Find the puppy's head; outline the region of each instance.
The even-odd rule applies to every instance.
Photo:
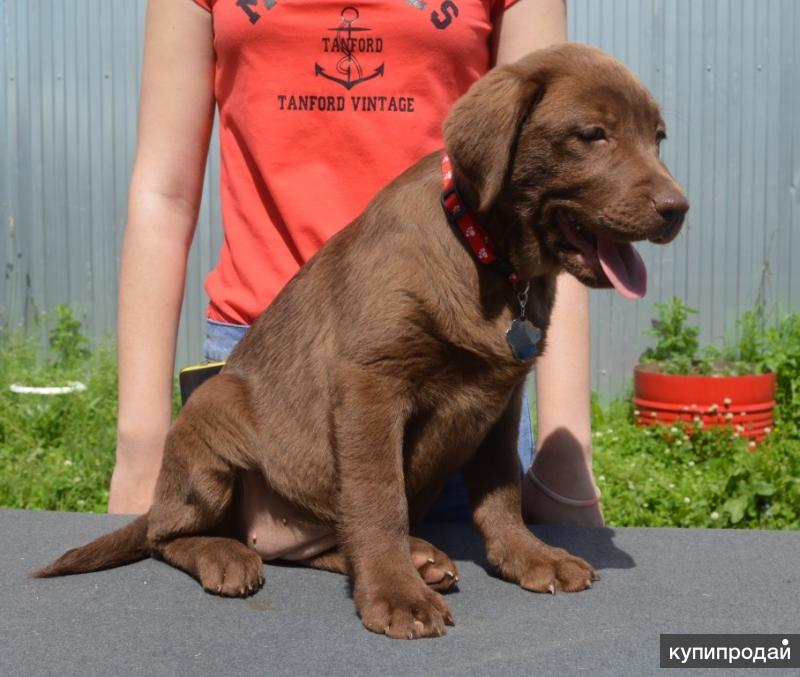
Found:
[[[689,202],[659,157],[659,147],[666,134],[665,123],[652,96],[625,66],[599,50],[572,43],[534,52],[516,63],[494,69],[477,83],[456,103],[444,124],[445,145],[453,163],[455,175],[471,196],[479,213],[513,214],[509,227],[520,231],[499,234],[515,257],[560,266],[591,287],[612,287],[628,298],[642,297],[647,286],[644,263],[630,242],[646,240],[661,244],[671,241],[680,231]]]

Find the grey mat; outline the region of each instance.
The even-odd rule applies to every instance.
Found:
[[[396,642],[365,631],[355,613],[345,577],[291,566],[266,565],[264,589],[248,600],[222,599],[204,593],[194,580],[162,563],[149,560],[115,570],[60,579],[34,580],[26,574],[61,553],[128,521],[116,516],[0,510],[0,569],[3,588],[0,621],[0,674],[5,675],[323,675],[646,675],[659,673],[659,633],[797,633],[800,629],[800,533],[710,530],[533,528],[540,537],[590,560],[603,578],[589,591],[554,596],[529,593],[487,574],[481,546],[473,529],[466,525],[432,525],[418,531],[456,559],[462,572],[459,590],[447,596],[457,623],[443,639]]]

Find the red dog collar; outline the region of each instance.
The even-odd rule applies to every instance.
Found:
[[[490,266],[506,277],[514,286],[520,282],[520,277],[513,269],[509,262],[495,253],[490,239],[478,222],[466,209],[457,188],[453,175],[451,162],[448,155],[444,152],[442,160],[442,169],[444,188],[441,197],[441,203],[447,218],[449,222],[458,227],[478,260],[482,263]]]

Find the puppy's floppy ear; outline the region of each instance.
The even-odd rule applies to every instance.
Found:
[[[517,136],[533,105],[543,94],[543,78],[529,68],[521,68],[522,63],[529,61],[528,57],[521,62],[496,68],[474,83],[452,108],[444,123],[445,147],[457,176],[468,184],[478,198],[478,211],[485,211],[495,201],[508,171]]]

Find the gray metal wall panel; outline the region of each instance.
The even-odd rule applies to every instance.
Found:
[[[651,276],[648,299],[633,304],[605,291],[592,296],[594,385],[604,394],[622,394],[630,379],[630,369],[647,340],[641,333],[649,326],[653,302],[678,294],[699,309],[703,339],[719,339],[734,332],[734,318],[754,303],[768,260],[767,297],[785,309],[799,309],[800,273],[792,264],[800,261],[800,140],[797,135],[800,101],[798,76],[800,11],[795,0],[574,0],[569,3],[570,38],[600,46],[627,63],[652,90],[662,104],[670,132],[663,156],[689,194],[692,207],[685,232],[669,247],[641,246]],[[93,335],[114,329],[120,244],[125,220],[127,188],[134,156],[145,0],[111,3],[100,0],[0,0],[2,19],[0,129],[0,215],[3,224],[0,257],[5,267],[0,302],[10,322],[31,321],[35,313],[69,301],[84,314]],[[201,354],[205,275],[213,265],[222,240],[220,199],[218,194],[219,152],[216,133],[210,151],[203,203],[187,273],[187,287],[179,343],[179,363],[198,358]]]

